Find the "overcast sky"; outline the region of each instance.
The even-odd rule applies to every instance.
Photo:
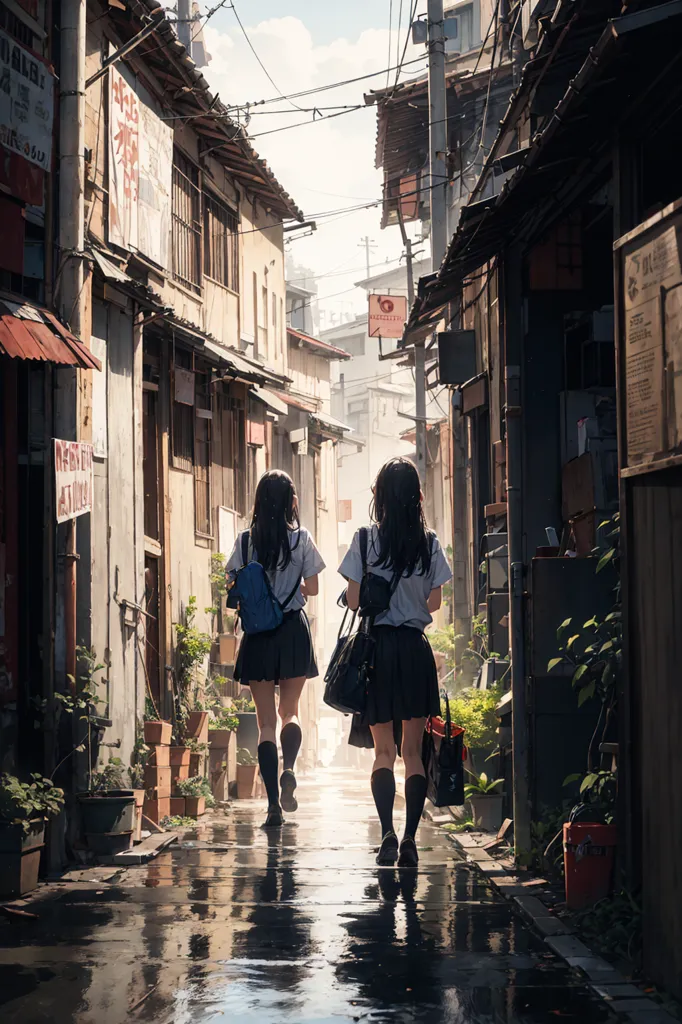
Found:
[[[319,216],[316,234],[290,242],[294,259],[321,275],[317,283],[328,323],[365,310],[364,293],[351,286],[365,275],[365,251],[360,239],[368,235],[376,245],[371,254],[373,272],[379,273],[382,266],[395,267],[402,250],[398,228],[381,231],[379,207],[347,213],[343,209],[381,198],[381,171],[375,169],[376,107],[371,107],[271,134],[274,129],[312,120],[312,112],[296,110],[287,101],[253,107],[249,129],[255,147],[308,218],[338,210],[333,216]],[[276,84],[276,91],[251,51],[230,8],[219,10],[205,26],[205,42],[213,61],[202,72],[225,104],[245,104],[275,97],[279,89],[284,95],[360,76],[396,65],[404,44],[409,0],[403,0],[400,40],[397,31],[400,0],[393,0],[393,29],[389,37],[389,0],[341,0],[314,3],[308,0],[235,0],[237,10],[253,47]],[[363,93],[387,85],[384,75],[293,101],[302,108],[363,104]],[[426,49],[408,44],[406,62],[424,56]],[[407,65],[401,81],[425,67],[425,63]],[[334,110],[320,110],[320,115],[332,114]]]

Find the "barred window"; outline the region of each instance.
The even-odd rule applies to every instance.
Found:
[[[177,147],[174,151],[172,205],[172,253],[173,273],[182,283],[198,292],[201,282],[201,195],[198,170]]]
[[[197,372],[195,376],[196,385],[195,400],[194,465],[195,489],[195,529],[197,533],[211,536],[211,444],[212,410],[210,380],[210,374],[206,372]]]
[[[239,290],[238,242],[238,217],[228,206],[204,193],[204,271],[207,276],[236,292]]]

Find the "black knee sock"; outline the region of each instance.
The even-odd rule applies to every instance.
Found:
[[[295,763],[302,741],[302,734],[300,726],[295,722],[290,722],[281,729],[281,741],[283,760],[283,769],[293,770]]]
[[[427,780],[423,775],[414,774],[407,778],[405,784],[406,816],[405,835],[414,838],[422,815],[427,791]]]
[[[393,830],[393,809],[395,794],[395,779],[393,771],[387,768],[381,768],[374,771],[371,777],[371,785],[372,793],[381,824],[382,836]]]
[[[264,741],[259,744],[258,749],[258,759],[261,775],[263,779],[267,794],[269,805],[279,805],[278,767],[279,763],[278,753],[276,744],[271,741]]]

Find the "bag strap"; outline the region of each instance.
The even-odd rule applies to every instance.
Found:
[[[242,558],[243,566],[246,566],[249,560],[248,556],[249,536],[249,531],[247,530],[242,534],[241,545]]]
[[[280,602],[281,607],[283,611],[286,607],[293,599],[298,591],[299,590],[301,581],[300,582],[300,578],[284,602]]]
[[[359,538],[360,550],[362,565],[362,570],[363,578],[367,573],[367,562],[368,540],[368,531],[367,527],[361,527],[359,531]]]

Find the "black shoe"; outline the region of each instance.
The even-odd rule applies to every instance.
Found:
[[[418,866],[419,859],[415,841],[413,837],[409,836],[405,836],[400,844],[400,850],[398,860],[398,867],[415,868]]]
[[[288,812],[293,812],[297,810],[298,804],[294,794],[297,787],[297,782],[293,770],[289,769],[285,769],[280,779],[281,799],[281,805],[284,810]]]
[[[381,846],[377,855],[376,860],[377,865],[384,866],[393,866],[398,856],[398,839],[394,832],[390,831],[385,834],[382,840]]]
[[[284,818],[282,812],[282,808],[278,805],[271,805],[268,809],[266,820],[262,827],[265,828],[275,828],[282,827],[284,823]]]

